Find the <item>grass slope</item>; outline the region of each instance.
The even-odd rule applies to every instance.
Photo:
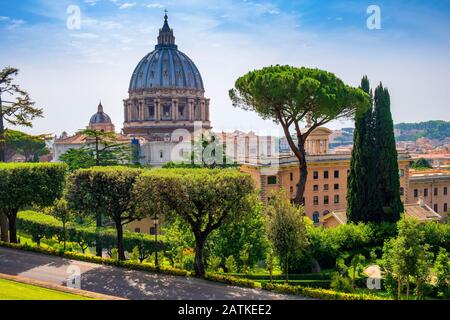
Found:
[[[0,300],[92,300],[92,299],[85,297],[40,287],[9,280],[0,279]]]

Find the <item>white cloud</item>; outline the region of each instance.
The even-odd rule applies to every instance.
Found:
[[[11,30],[19,27],[25,24],[25,21],[20,19],[14,19],[7,16],[0,16],[0,22],[2,22],[6,23],[6,28],[9,30]]]
[[[135,6],[136,6],[136,2],[130,3],[131,2],[127,2],[123,3],[122,5],[120,5],[119,9],[124,9],[131,8]]]
[[[159,3],[151,3],[149,4],[144,5],[145,7],[150,8],[157,8],[161,9],[166,7],[163,4]]]

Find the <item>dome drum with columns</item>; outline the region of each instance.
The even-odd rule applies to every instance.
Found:
[[[203,129],[211,130],[210,121],[209,106],[210,100],[205,98],[203,82],[199,71],[191,59],[179,50],[175,43],[175,38],[168,24],[167,13],[164,18],[164,26],[159,30],[158,43],[154,50],[143,58],[134,70],[129,87],[129,98],[124,101],[124,134],[147,136],[151,140],[158,140],[178,129],[186,129],[191,133],[194,129],[194,122],[201,121]]]

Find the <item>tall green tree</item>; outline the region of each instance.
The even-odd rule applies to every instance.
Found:
[[[241,220],[243,216],[251,212],[251,204],[250,197],[254,192],[254,185],[250,176],[233,169],[156,169],[145,172],[137,181],[134,192],[139,211],[151,217],[156,214],[163,214],[168,217],[175,215],[183,219],[190,227],[195,239],[195,262],[194,269],[197,277],[202,277],[205,273],[204,249],[209,235],[215,230],[226,224]]]
[[[303,200],[308,173],[307,168],[305,145],[306,139],[316,128],[324,125],[333,120],[340,118],[350,118],[357,112],[362,112],[369,107],[369,96],[361,90],[353,88],[347,85],[333,74],[319,69],[299,68],[277,65],[250,72],[238,79],[235,84],[235,88],[230,90],[229,94],[233,104],[246,110],[255,111],[264,119],[269,119],[281,125],[288,143],[298,160],[300,173],[296,196],[294,200],[296,204],[303,204]],[[311,121],[311,126],[305,130],[301,129],[301,123],[308,119]],[[293,139],[291,129],[295,132],[297,143]]]
[[[304,214],[302,206],[292,205],[285,195],[284,190],[282,190],[272,193],[267,209],[267,236],[280,260],[283,262],[287,283],[289,280],[289,260],[306,254],[306,250],[309,245],[308,235],[304,221]]]
[[[377,198],[379,193],[374,183],[376,175],[375,158],[374,159],[375,149],[375,142],[373,128],[373,103],[372,98],[373,96],[367,76],[364,76],[361,82],[361,89],[370,96],[370,106],[366,111],[356,115],[355,120],[354,142],[350,166],[350,172],[348,177],[347,208],[347,213],[348,221],[356,223],[372,221],[377,212],[379,212],[379,206]]]
[[[136,203],[132,197],[133,186],[137,178],[142,172],[141,170],[122,167],[95,167],[88,169],[81,169],[74,172],[68,177],[67,199],[71,208],[80,212],[84,212],[94,217],[102,216],[109,217],[114,221],[117,233],[117,242],[118,256],[119,260],[125,260],[125,251],[123,237],[123,226],[141,217],[135,210]]]
[[[400,195],[400,182],[398,162],[398,154],[397,154],[393,122],[390,107],[390,95],[388,89],[381,84],[375,89],[374,102],[375,106],[374,113],[374,131],[375,147],[374,152],[376,168],[376,187],[380,198],[378,199],[381,210],[379,215],[370,220],[376,222],[395,222],[399,220],[401,214],[404,210]]]
[[[15,126],[21,126],[32,127],[32,123],[31,121],[37,117],[42,117],[43,113],[42,109],[36,108],[30,98],[28,93],[20,88],[17,84],[14,83],[14,79],[18,74],[18,69],[10,67],[7,67],[0,71],[0,162],[5,162],[5,140],[4,133],[6,128],[5,123]]]
[[[62,198],[56,200],[51,207],[44,208],[45,213],[52,216],[61,221],[62,225],[62,232],[61,236],[63,241],[63,245],[64,251],[66,250],[67,232],[67,224],[75,219],[75,217],[80,214],[71,209],[66,199]]]

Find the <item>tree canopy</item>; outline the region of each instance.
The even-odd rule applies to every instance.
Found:
[[[370,105],[369,96],[362,90],[348,86],[332,73],[318,69],[302,68],[276,65],[253,71],[237,79],[234,89],[229,90],[229,95],[235,107],[240,107],[245,110],[255,111],[264,119],[272,120],[281,125],[290,147],[298,159],[300,166],[300,178],[295,201],[298,205],[303,203],[303,196],[307,179],[307,168],[305,147],[305,142],[311,132],[333,120],[341,118],[351,118],[357,113],[364,112]],[[301,129],[301,123],[309,120],[310,126],[305,129]],[[295,133],[297,140],[297,145],[291,134],[292,129]]]
[[[197,276],[203,276],[205,272],[203,252],[206,241],[210,233],[226,223],[241,219],[242,215],[250,211],[249,195],[254,193],[253,182],[250,176],[233,169],[156,169],[145,172],[137,181],[134,193],[141,213],[151,217],[157,214],[178,215],[189,225],[194,235],[196,243],[195,262],[195,271]]]
[[[10,125],[15,126],[19,126],[32,127],[32,120],[38,117],[43,117],[43,110],[35,107],[28,93],[22,89],[18,85],[14,83],[14,79],[18,74],[19,70],[11,67],[7,67],[0,71],[0,162],[5,162],[5,139],[4,135],[5,127],[5,122]]]

